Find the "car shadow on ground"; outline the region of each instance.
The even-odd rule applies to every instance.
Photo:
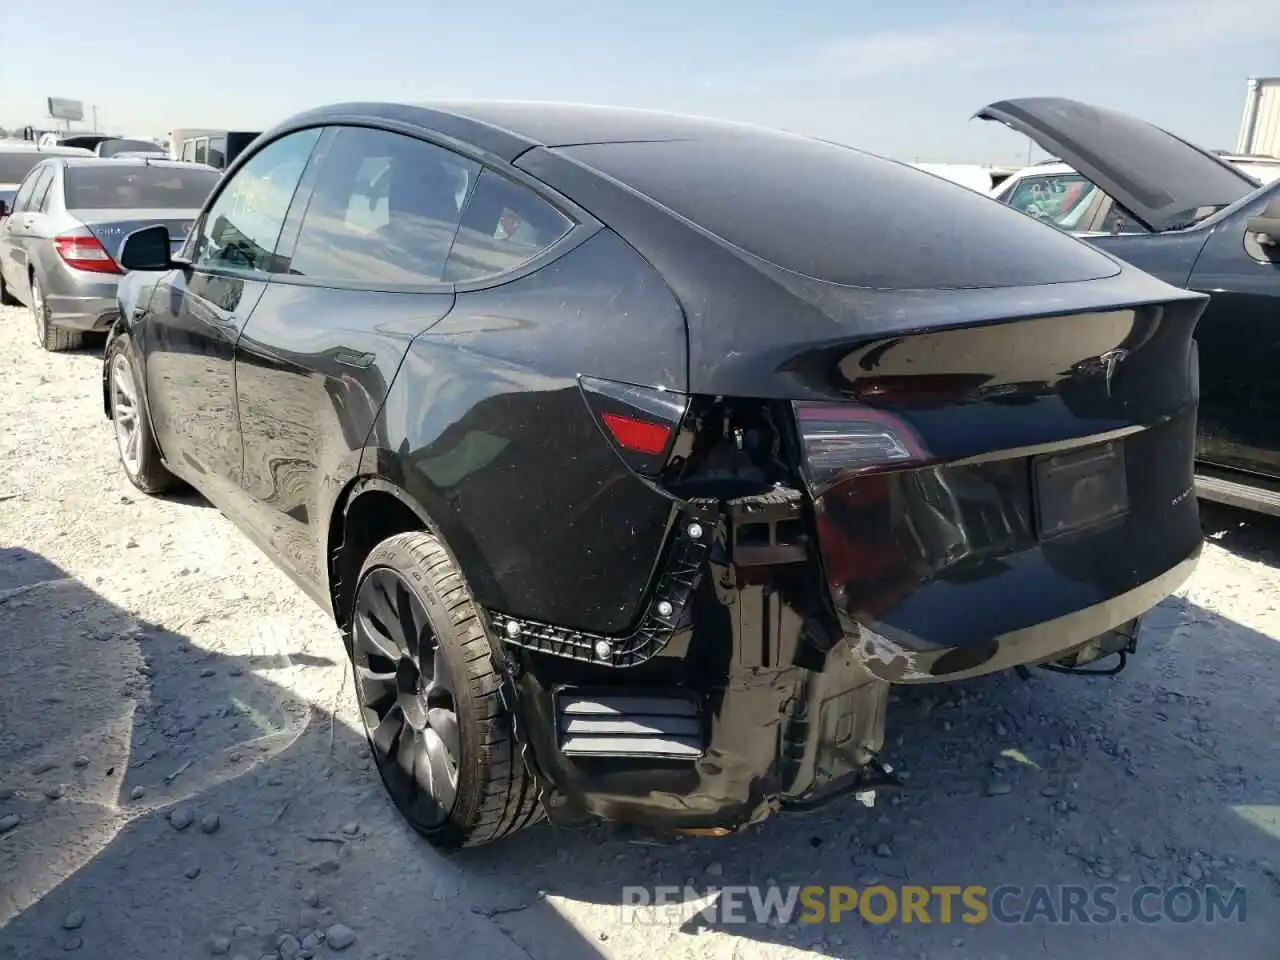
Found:
[[[1280,517],[1275,517],[1226,505],[1202,501],[1200,507],[1201,522],[1206,539],[1245,559],[1280,568]]]
[[[0,550],[0,959],[42,959],[78,950],[88,956],[137,960],[210,955],[274,956],[282,937],[289,953],[312,933],[342,922],[359,936],[347,956],[409,959],[429,946],[444,956],[528,957],[481,912],[458,906],[461,886],[448,878],[462,868],[436,854],[394,816],[368,759],[363,738],[323,708],[300,700],[271,676],[334,664],[316,655],[229,656],[199,648],[186,637],[130,616],[42,557],[16,547]],[[546,936],[571,957],[599,957],[566,921],[549,916]]]
[[[279,940],[345,923],[361,937],[351,955],[368,958],[476,955],[563,960],[689,951],[680,933],[712,932],[718,944],[695,952],[731,956],[738,945],[767,952],[785,944],[829,956],[1076,957],[1117,958],[1149,952],[1162,957],[1270,957],[1280,936],[1280,773],[1274,748],[1280,652],[1275,640],[1175,598],[1162,603],[1147,619],[1141,652],[1119,678],[998,676],[939,689],[904,688],[893,699],[886,750],[909,789],[868,809],[846,800],[805,815],[782,815],[727,840],[654,838],[606,825],[569,830],[544,824],[492,847],[444,858],[401,824],[382,793],[361,737],[323,705],[300,701],[283,684],[286,671],[306,668],[299,656],[231,657],[201,649],[179,635],[133,618],[35,554],[9,549],[0,569],[22,572],[0,584],[0,815],[22,818],[0,840],[0,959],[53,957],[70,946],[100,957],[204,956],[214,948],[253,959],[274,950]],[[1123,893],[1138,885],[1246,888],[1246,922],[1048,926],[950,923],[867,923],[850,913],[838,924],[731,923],[693,913],[653,926],[625,926],[626,887],[768,884],[790,885],[1116,885]]]

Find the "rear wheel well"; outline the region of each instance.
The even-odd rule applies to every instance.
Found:
[[[378,544],[395,535],[429,528],[420,515],[399,496],[389,490],[365,481],[356,481],[346,498],[337,506],[329,534],[330,593],[335,618],[340,628],[347,630],[357,577],[366,559]]]

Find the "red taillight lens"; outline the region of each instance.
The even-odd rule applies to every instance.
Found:
[[[802,447],[804,475],[811,487],[825,487],[841,476],[898,469],[927,462],[928,455],[914,430],[901,418],[886,412],[855,404],[808,402],[794,402],[794,408]]]
[[[72,268],[83,271],[97,273],[117,274],[121,272],[114,260],[98,240],[91,235],[65,235],[57,237],[54,241],[57,252],[63,261]]]
[[[648,455],[657,455],[665,451],[672,435],[673,429],[670,425],[657,423],[612,413],[604,413],[601,418],[618,445],[626,451]]]
[[[584,376],[580,378],[583,395],[602,429],[626,463],[639,473],[651,477],[657,476],[665,466],[689,400],[685,395],[667,390],[622,383]]]

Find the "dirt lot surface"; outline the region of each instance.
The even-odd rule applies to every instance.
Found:
[[[195,495],[153,500],[134,492],[117,466],[113,435],[101,412],[100,360],[94,351],[52,356],[35,348],[26,311],[0,308],[0,591],[0,958],[193,958],[538,958],[936,957],[940,958],[1280,958],[1280,524],[1225,510],[1204,510],[1209,542],[1192,582],[1148,617],[1139,654],[1120,678],[1001,677],[897,695],[890,719],[889,760],[908,775],[907,792],[868,809],[851,802],[775,819],[736,838],[658,841],[602,827],[567,832],[542,825],[497,847],[445,859],[400,824],[365,756],[338,634],[322,613],[218,513]],[[850,914],[837,926],[714,922],[695,916],[655,926],[621,922],[624,884],[872,884],[1056,884],[1246,888],[1247,916],[1219,923],[1003,924],[867,923]]]

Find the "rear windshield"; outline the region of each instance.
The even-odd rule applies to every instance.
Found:
[[[19,183],[36,164],[47,158],[51,154],[34,152],[6,152],[0,151],[0,183]]]
[[[884,289],[945,289],[1016,286],[1095,279],[1118,273],[1115,263],[1089,246],[1049,226],[1042,225],[973,190],[900,164],[833,144],[795,136],[755,130],[701,140],[592,144],[557,149],[642,193],[728,243],[786,270],[836,284]]]
[[[103,162],[70,167],[66,173],[66,206],[70,209],[199,209],[220,178],[215,171],[171,165],[153,165]]]
[[[153,142],[128,139],[114,139],[106,141],[99,145],[98,150],[99,155],[105,157],[111,157],[123,152],[136,152],[153,153],[159,155],[165,155],[166,151],[161,147]]]

